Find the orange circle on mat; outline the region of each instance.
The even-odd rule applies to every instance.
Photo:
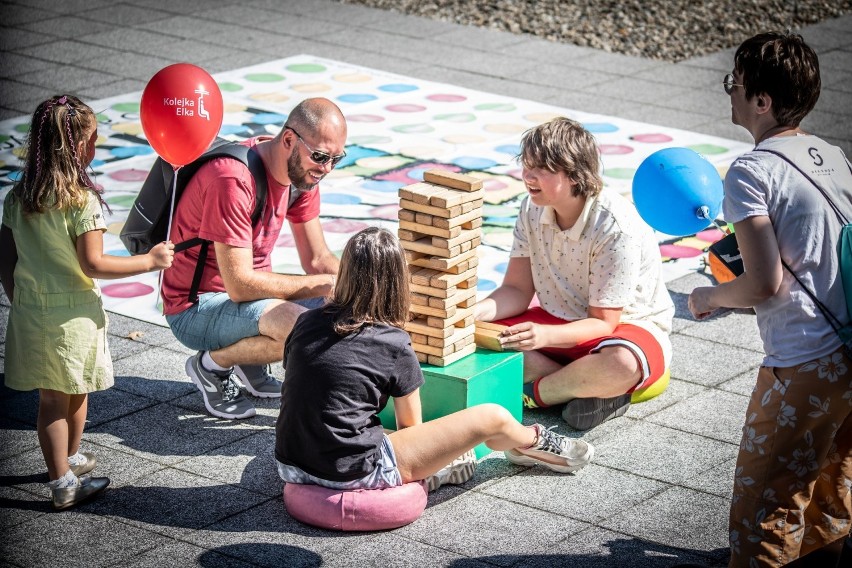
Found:
[[[486,138],[482,136],[476,135],[456,134],[458,135],[451,135],[443,137],[443,141],[452,144],[471,144],[480,143],[486,141]]]
[[[347,73],[343,74],[338,74],[331,77],[336,81],[346,83],[360,83],[369,81],[373,78],[371,76],[361,73]]]
[[[328,85],[323,83],[303,83],[301,84],[296,84],[291,87],[293,91],[304,93],[326,92],[332,88]]]

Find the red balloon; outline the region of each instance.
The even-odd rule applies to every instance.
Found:
[[[147,140],[160,157],[175,167],[184,166],[199,157],[208,147],[220,130],[223,118],[223,102],[221,92],[214,79],[200,67],[186,63],[178,63],[163,68],[150,79],[142,94],[140,110],[141,123]]]

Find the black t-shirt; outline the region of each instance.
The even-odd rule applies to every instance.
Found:
[[[331,481],[349,481],[366,476],[375,469],[384,430],[377,415],[386,405],[389,397],[402,397],[423,385],[424,378],[407,333],[399,328],[383,324],[365,325],[358,331],[340,337],[332,328],[334,314],[319,308],[301,314],[286,342],[284,352],[285,378],[283,382],[280,414],[276,424],[276,458],[284,464],[293,465],[314,476]]]

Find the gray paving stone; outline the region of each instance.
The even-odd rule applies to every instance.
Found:
[[[811,48],[812,47],[820,57],[825,53],[833,50],[846,48],[848,50],[852,43],[848,30],[836,29],[829,25],[817,24],[799,32]]]
[[[546,98],[542,101],[573,110],[616,116],[620,116],[643,105],[615,97],[611,97],[598,94],[594,95],[588,93],[571,90],[565,89],[559,90]],[[578,75],[586,72],[576,70],[572,73]]]
[[[422,517],[414,524],[398,529],[395,534],[463,555],[475,557],[496,554],[506,555],[499,564],[508,565],[516,561],[519,557],[546,551],[554,543],[585,528],[584,523],[527,506],[515,504],[476,492],[469,492],[449,501],[428,508]],[[506,532],[505,527],[514,527],[510,536]],[[474,532],[469,527],[477,527]]]
[[[233,557],[214,550],[209,550],[180,541],[163,537],[156,547],[136,555],[135,557],[122,563],[122,567],[129,568],[159,568],[177,563],[183,566],[197,566],[207,568],[249,568],[256,565],[240,561]],[[228,551],[225,546],[223,552]]]
[[[572,475],[554,473],[540,467],[534,467],[521,474],[488,486],[482,492],[495,497],[594,524],[648,498],[662,491],[668,486],[664,483],[607,467],[593,463]]]
[[[120,54],[120,52],[116,50],[85,43],[71,39],[61,39],[48,43],[16,50],[17,53],[55,63],[62,63],[75,66],[92,60],[96,60]]]
[[[214,455],[202,455],[180,462],[175,468],[220,482],[239,486],[244,489],[251,490],[268,497],[280,497],[284,484],[278,475],[274,454],[275,434],[271,430],[257,433],[217,449]]]
[[[835,50],[819,55],[820,71],[821,75],[827,75],[837,71],[852,72],[852,59],[849,48],[842,50]],[[846,33],[848,34],[848,29]]]
[[[730,499],[733,492],[733,482],[736,459],[734,458],[713,467],[708,470],[682,482],[683,486],[718,496],[726,499]]]
[[[50,506],[48,502],[26,491],[7,485],[5,472],[0,478],[0,502],[3,508],[3,513],[0,517],[0,530],[6,532],[9,528],[29,522],[45,514],[50,512]]]
[[[707,389],[692,397],[686,399],[648,417],[647,421],[675,429],[679,429],[699,435],[734,444],[739,442],[749,397],[716,389]]]
[[[26,84],[16,81],[4,79],[0,79],[0,100],[9,105],[24,104],[28,101],[32,100],[43,101],[54,94],[54,89],[45,88],[45,87]]]
[[[724,344],[716,341],[710,341],[698,338],[672,335],[673,353],[672,368],[675,377],[681,379],[709,386],[713,386],[723,382],[758,364],[762,361],[762,354],[751,350]]]
[[[176,62],[172,59],[138,54],[123,53],[104,57],[99,62],[99,67],[108,72],[123,78],[139,80],[146,82],[161,69]],[[196,63],[188,53],[183,61],[190,63]]]
[[[118,314],[110,313],[109,320],[108,333],[115,336],[130,339],[147,345],[158,346],[162,346],[175,342],[175,338],[169,328]]]
[[[755,385],[758,372],[758,368],[756,367],[737,376],[725,382],[719,384],[715,388],[738,394],[745,396],[750,397]]]
[[[85,558],[88,566],[103,566],[111,564],[123,564],[123,560],[132,558],[139,553],[157,546],[163,538],[124,523],[118,523],[91,513],[98,503],[108,498],[106,493],[96,500],[63,513],[43,515],[31,521],[9,528],[5,535],[9,542],[14,542],[16,546],[4,546],[6,559],[24,566],[58,566],[67,564],[68,558]],[[50,535],[50,542],[61,543],[61,547],[46,545],[44,538],[32,538],[32,535]]]
[[[632,57],[616,53],[610,53],[600,50],[593,50],[589,57],[582,58],[571,64],[575,64],[579,67],[590,69],[606,69],[610,72],[625,76],[631,76],[645,70],[656,68],[661,65],[661,62],[645,58]]]
[[[251,508],[268,498],[232,485],[223,484],[185,472],[169,468],[165,468],[140,478],[132,485],[107,490],[103,498],[88,505],[88,510],[95,515],[128,524],[164,535],[185,538],[191,531],[207,526]]]
[[[276,17],[277,13],[272,13],[268,10],[252,8],[241,5],[232,5],[204,12],[204,18],[225,23],[239,22],[243,26],[253,29],[291,36],[297,38],[324,36],[331,36],[347,31],[348,27],[340,24],[333,24],[327,21],[319,21],[312,17],[307,17],[291,13],[284,17]]]
[[[27,23],[51,18],[55,15],[48,11],[15,3],[3,4],[3,21],[5,26],[14,26],[23,25]]]
[[[186,460],[190,457],[207,453],[216,454],[216,449],[247,436],[252,432],[246,426],[208,416],[188,415],[184,410],[166,403],[162,403],[125,417],[88,429],[85,434],[94,443],[123,451],[165,465],[169,465]]]
[[[727,531],[728,516],[718,512],[727,510],[729,500],[715,496],[680,487],[675,487],[626,511],[619,516],[603,521],[602,526],[649,540],[675,547],[709,551],[728,547]],[[667,519],[665,524],[654,522],[635,522],[646,518]]]
[[[621,533],[598,527],[593,527],[555,544],[550,553],[525,557],[514,567],[519,568],[551,568],[555,566],[581,566],[585,568],[628,568],[669,567],[684,563],[693,563],[710,568],[721,568],[728,565],[712,561],[712,556],[687,549],[667,546]]]
[[[816,106],[815,110],[831,113],[847,115],[852,114],[852,91],[848,90],[844,90],[823,86],[820,92],[820,96]]]
[[[723,93],[721,84],[724,73],[720,73],[715,70],[689,66],[676,63],[662,63],[658,65],[638,72],[634,76],[638,78],[680,87],[695,89],[717,90]]]
[[[122,78],[113,74],[94,71],[88,71],[81,73],[81,69],[61,64],[18,76],[15,80],[48,89],[55,93],[80,92],[92,86],[107,84]]]
[[[396,33],[412,38],[430,39],[436,36],[458,29],[459,25],[447,22],[416,16],[404,15],[394,11],[385,11],[372,20],[366,20],[363,24],[364,28],[374,30],[385,30],[392,29]]]
[[[128,26],[159,21],[173,17],[170,13],[150,8],[144,8],[122,3],[109,4],[95,9],[79,12],[79,16],[83,18],[123,26]]]
[[[679,94],[687,91],[687,86],[673,86],[635,77],[622,77],[617,80],[592,86],[581,90],[585,92],[607,96],[617,96],[629,101],[651,105],[658,103],[667,103],[672,99],[676,98]]]
[[[440,546],[432,546],[408,539],[396,536],[395,532],[379,533],[373,538],[357,544],[343,553],[323,555],[323,567],[334,568],[360,568],[364,566],[365,558],[374,557],[378,551],[389,551],[382,560],[382,566],[416,568],[428,564],[432,566],[453,566],[460,562],[467,568],[487,568],[492,565],[467,558],[449,551]]]
[[[12,108],[0,107],[0,120],[4,120],[12,118],[16,118],[24,114],[23,111],[16,110]]]
[[[155,33],[145,29],[116,30],[112,29],[103,33],[87,36],[87,41],[103,46],[134,53],[159,57],[171,60],[175,62],[192,61],[198,61],[227,56],[232,50],[226,47],[196,40],[186,40],[163,34]]]
[[[205,10],[229,3],[230,0],[133,0],[133,5],[144,7],[148,7],[176,14],[191,14],[201,12]]]
[[[631,405],[626,415],[633,419],[644,419],[654,415],[684,400],[691,398],[707,389],[705,387],[689,382],[670,378],[669,385],[663,393],[653,399],[643,402]]]
[[[814,110],[802,121],[801,126],[804,130],[815,135],[826,138],[833,138],[848,139],[850,131],[852,133],[852,114],[839,114]]]
[[[113,388],[102,391],[98,391],[90,394],[87,421],[87,427],[93,427],[108,422],[117,418],[131,414],[148,407],[153,406],[156,402],[146,397],[139,396]]]
[[[724,50],[688,59],[678,63],[681,65],[693,67],[699,67],[716,70],[720,72],[724,75],[733,69],[733,65],[734,55],[736,51],[736,47],[732,47]]]
[[[657,125],[688,130],[692,129],[695,125],[702,124],[707,121],[708,115],[685,110],[680,110],[665,106],[668,102],[667,95],[659,94],[655,104],[651,102],[627,109],[620,117]],[[671,96],[676,98],[684,93],[673,93]],[[641,94],[639,98],[648,98],[647,94]]]
[[[114,362],[124,358],[146,350],[148,346],[140,343],[133,340],[108,334],[107,339],[111,355]]]
[[[595,463],[600,466],[607,466],[674,485],[694,476],[725,460],[731,459],[736,453],[736,445],[646,422],[642,422],[624,432],[612,434],[597,441]]]
[[[0,28],[0,50],[4,51],[22,47],[26,47],[48,42],[52,41],[52,37],[18,28],[8,28],[4,26]]]
[[[112,25],[77,16],[62,15],[34,21],[21,26],[22,29],[40,35],[44,40],[30,44],[35,45],[60,38],[71,39],[84,39],[88,42],[88,35],[111,29]],[[26,47],[25,43],[16,47]]]
[[[525,34],[515,35],[520,41],[505,46],[494,51],[504,55],[510,55],[532,61],[548,60],[553,61],[564,61],[571,64],[576,64],[585,59],[590,59],[597,53],[596,49],[565,43],[555,42]],[[590,67],[586,64],[585,68]]]
[[[126,79],[98,86],[91,86],[86,88],[82,94],[84,99],[89,100],[96,100],[129,93],[140,92],[145,89],[149,77],[144,80]]]
[[[836,70],[829,73],[821,74],[822,89],[828,88],[838,90],[847,93],[852,93],[852,71],[844,71]]]
[[[453,29],[438,35],[432,36],[433,40],[439,43],[458,45],[491,52],[498,51],[508,54],[512,54],[513,48],[527,41],[524,36],[512,34],[494,30],[467,25],[458,25]]]
[[[90,9],[99,6],[104,6],[113,2],[110,0],[70,0],[64,1],[61,5],[52,0],[27,0],[26,4],[33,7],[57,13],[62,13],[66,11],[73,13],[86,9]]]
[[[759,364],[763,354],[763,344],[759,334],[755,315],[749,310],[727,310],[718,315],[698,322],[698,325],[691,326],[683,331],[684,335],[706,339],[712,341],[717,341],[721,338],[725,338],[725,342],[753,351],[762,356],[756,360]]]
[[[696,125],[692,127],[695,131],[701,133],[753,144],[753,140],[746,130],[739,126],[733,124],[730,119],[730,110],[722,116],[703,124]]]

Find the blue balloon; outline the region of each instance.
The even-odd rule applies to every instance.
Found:
[[[669,235],[682,236],[695,233],[707,227],[720,211],[723,198],[723,187],[721,178],[713,165],[694,151],[686,148],[667,148],[653,153],[642,162],[633,179],[632,190],[633,200],[640,215],[653,229]]]

